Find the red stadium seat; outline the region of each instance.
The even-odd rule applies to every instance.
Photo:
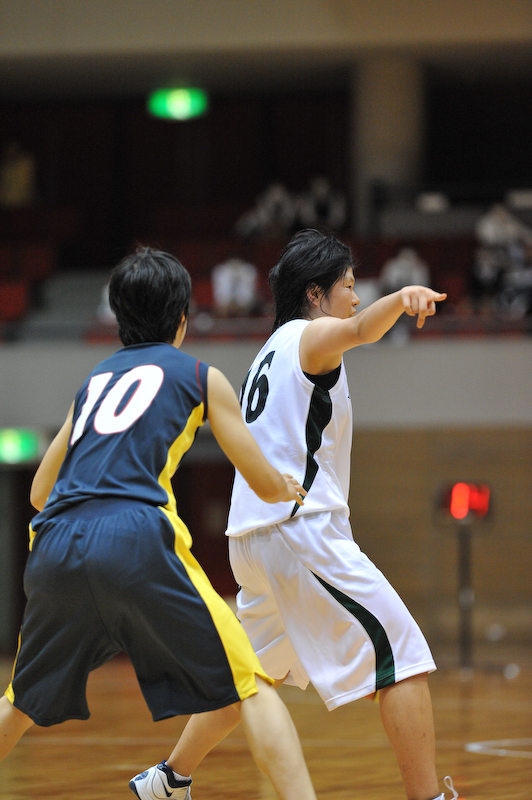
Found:
[[[0,282],[0,321],[5,322],[17,321],[23,318],[29,309],[29,291],[28,282],[23,279],[2,279]]]

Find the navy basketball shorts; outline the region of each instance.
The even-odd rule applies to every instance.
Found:
[[[238,620],[213,587],[189,549],[190,537],[182,521],[161,509],[132,501],[90,500],[40,526],[25,570],[24,587],[28,597],[12,681],[5,695],[38,725],[48,726],[70,719],[87,719],[86,683],[89,673],[121,651],[127,654],[133,664],[140,686],[154,720],[217,709],[244,699],[256,692],[256,674],[271,682],[264,672]]]

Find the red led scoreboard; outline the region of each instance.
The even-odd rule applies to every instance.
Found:
[[[450,521],[454,520],[465,524],[480,520],[484,520],[489,516],[491,493],[489,485],[485,483],[456,482],[445,486],[440,493],[439,508],[440,512]]]

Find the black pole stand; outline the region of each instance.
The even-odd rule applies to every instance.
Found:
[[[473,666],[473,650],[472,617],[474,601],[474,591],[472,587],[471,548],[471,529],[466,523],[458,526],[458,601],[460,620],[459,645],[459,657],[461,669],[471,670]]]

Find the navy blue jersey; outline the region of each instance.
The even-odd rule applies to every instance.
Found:
[[[87,378],[75,399],[72,430],[66,455],[56,482],[44,509],[31,521],[34,533],[45,520],[86,499],[110,498],[129,498],[163,508],[172,515],[177,513],[171,480],[181,459],[193,442],[198,428],[207,417],[207,377],[208,365],[165,343],[149,343],[125,347],[99,364]]]

